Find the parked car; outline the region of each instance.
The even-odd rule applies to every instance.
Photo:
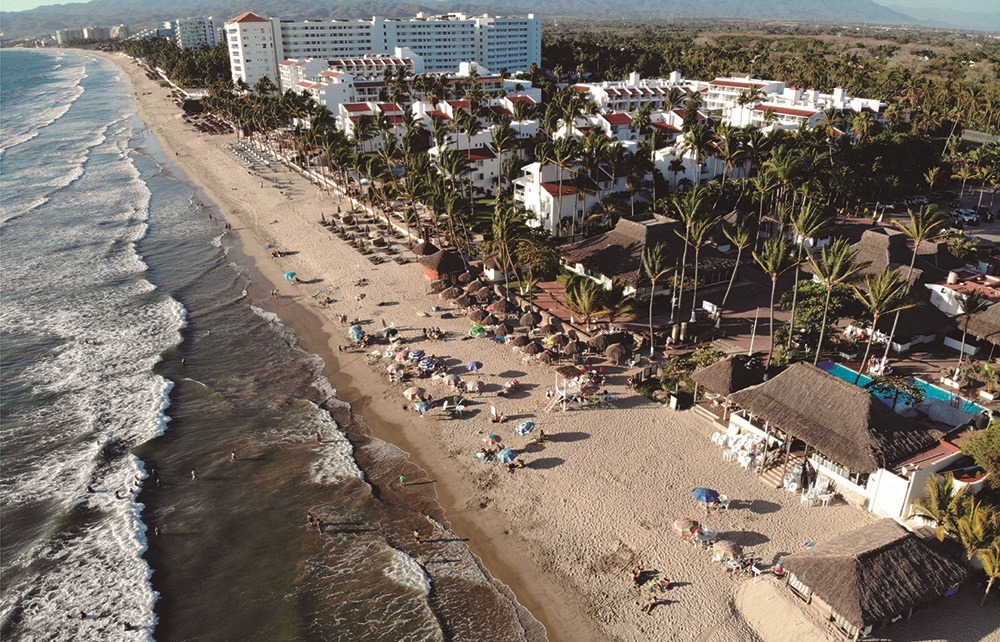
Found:
[[[957,209],[952,213],[953,217],[964,225],[968,225],[975,226],[980,224],[980,218],[976,211],[972,209],[963,208],[961,209]]]

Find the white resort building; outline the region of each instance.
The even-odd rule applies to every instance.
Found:
[[[193,50],[205,47],[212,48],[218,44],[220,27],[212,17],[188,17],[175,20],[174,26],[177,45],[183,49],[189,49]]]
[[[225,29],[230,48],[232,80],[241,79],[251,85],[264,75],[278,83],[278,64],[287,59],[324,58],[353,58],[392,53],[398,48],[408,48],[422,58],[425,72],[455,72],[463,62],[474,62],[491,69],[506,69],[511,72],[527,70],[530,66],[541,62],[541,19],[533,14],[507,17],[473,16],[458,13],[430,16],[419,14],[410,19],[392,19],[376,16],[369,20],[296,21],[277,18],[265,18],[248,11],[226,22]]]

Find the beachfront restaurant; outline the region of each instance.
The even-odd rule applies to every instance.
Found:
[[[884,519],[786,557],[781,561],[786,573],[788,588],[808,605],[806,609],[848,639],[856,640],[870,634],[873,630],[911,616],[914,610],[925,607],[938,597],[954,595],[967,572],[963,564],[940,551],[890,519]]]
[[[920,421],[897,414],[881,400],[864,389],[806,363],[797,363],[767,381],[732,393],[729,398],[734,407],[728,419],[725,431],[712,439],[724,448],[724,459],[733,460],[758,472],[777,487],[803,494],[803,503],[828,505],[835,494],[847,502],[884,516],[907,519],[913,499],[923,493],[923,486],[916,487],[914,470],[901,471],[901,464],[923,452],[932,452],[941,445],[945,432]],[[947,465],[955,453],[944,452],[926,471]]]

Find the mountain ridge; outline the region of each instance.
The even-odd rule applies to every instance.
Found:
[[[545,17],[564,17],[688,19],[766,19],[800,21],[902,24],[918,22],[908,15],[868,0],[666,0],[628,0],[621,2],[610,0],[495,0],[474,3],[449,0],[425,0],[421,3],[392,0],[151,0],[140,3],[129,0],[92,0],[91,2],[44,6],[25,11],[0,11],[0,20],[6,37],[19,36],[25,37],[66,28],[125,23],[134,26],[150,26],[156,22],[194,15],[217,17],[224,21],[248,9],[260,14],[302,19],[357,19],[380,15],[388,17],[408,17],[419,11],[434,13],[461,11],[476,13],[535,13]]]

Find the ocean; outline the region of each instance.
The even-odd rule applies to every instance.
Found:
[[[0,574],[0,635],[9,640],[497,640],[545,640],[545,631],[481,565],[461,538],[442,525],[441,508],[424,500],[389,503],[372,480],[390,480],[404,468],[406,453],[375,439],[323,376],[324,361],[299,347],[299,340],[271,309],[270,288],[243,258],[211,202],[172,165],[136,114],[130,85],[116,65],[85,52],[10,50],[0,52],[0,360]],[[326,523],[323,536],[306,524],[307,512]]]

